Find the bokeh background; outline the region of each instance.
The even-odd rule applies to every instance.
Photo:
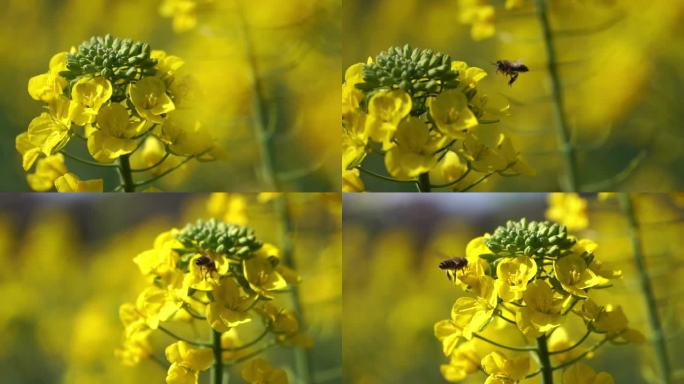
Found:
[[[27,91],[28,80],[33,76],[46,72],[50,58],[56,53],[68,50],[94,35],[106,34],[148,42],[153,49],[161,49],[186,61],[186,69],[195,74],[203,101],[200,116],[227,154],[226,160],[208,164],[192,163],[184,169],[164,178],[158,188],[176,191],[242,191],[257,192],[274,189],[259,178],[261,155],[253,124],[255,78],[259,80],[265,100],[264,105],[273,134],[267,145],[280,179],[276,190],[313,191],[338,191],[340,187],[339,165],[340,135],[330,135],[330,129],[338,129],[340,97],[338,89],[340,62],[341,0],[266,0],[256,1],[234,0],[119,0],[2,0],[0,20],[0,82],[3,86],[0,103],[0,191],[21,191],[28,190],[19,155],[14,148],[16,135],[26,130],[31,119],[40,114],[43,104],[30,98]],[[196,22],[193,28],[174,28],[175,17],[162,17],[159,9],[166,4],[197,3],[197,11],[178,15],[179,23],[191,16]],[[256,59],[254,67],[248,59],[247,47],[234,10],[237,3],[245,9],[247,30]],[[101,177],[103,170],[67,160],[67,166],[83,179]],[[105,179],[105,186],[114,185],[117,175],[113,171]]]
[[[84,194],[0,194],[0,297],[4,298],[0,310],[0,366],[3,383],[66,383],[72,384],[113,383],[162,383],[167,373],[151,360],[145,360],[135,367],[127,367],[115,358],[114,351],[122,343],[123,329],[117,309],[123,302],[132,302],[147,283],[132,259],[139,253],[152,247],[156,235],[173,227],[180,227],[199,218],[245,217],[260,239],[280,245],[281,223],[274,207],[274,200],[282,196],[177,194],[94,195]],[[339,194],[287,194],[293,235],[294,263],[303,280],[298,290],[307,333],[313,337],[315,344],[308,354],[312,379],[318,383],[341,383],[341,243],[340,226],[341,204]],[[292,372],[294,368],[294,351],[288,348],[275,348],[264,356],[275,365]],[[160,333],[151,338],[157,356],[163,356],[163,348],[173,340]],[[240,383],[241,364],[231,369],[231,383]],[[288,294],[278,299],[285,307],[292,308]],[[208,373],[204,372],[199,383],[209,383]]]
[[[447,363],[440,342],[434,337],[433,326],[437,321],[449,318],[453,302],[464,293],[450,282],[438,267],[440,261],[449,257],[464,256],[467,243],[511,219],[544,220],[548,205],[548,194],[471,193],[467,194],[343,194],[344,283],[344,299],[343,346],[345,383],[445,383],[438,366]],[[615,281],[611,289],[595,291],[597,302],[621,305],[632,326],[651,338],[640,280],[643,273],[651,281],[672,368],[672,383],[684,383],[683,342],[684,301],[680,282],[684,275],[684,259],[681,252],[684,214],[684,195],[637,194],[631,196],[642,239],[646,266],[644,270],[636,268],[627,221],[615,197],[600,199],[594,195],[586,195],[587,205],[583,211],[589,221],[586,230],[568,232],[596,241],[599,245],[596,254],[607,266],[623,270],[623,278]],[[603,346],[587,363],[598,371],[609,371],[617,383],[659,383],[651,343],[620,346]],[[476,372],[465,383],[483,383],[486,376]],[[569,334],[576,340],[581,333],[569,325]],[[567,209],[565,216],[578,216],[582,210]],[[541,378],[537,377],[524,382],[537,384]],[[519,343],[519,339],[512,339],[510,344]]]
[[[651,1],[646,8],[642,2],[630,0],[547,0],[552,27],[555,32],[556,52],[568,123],[577,149],[580,191],[598,191],[611,190],[668,192],[681,189],[684,184],[684,173],[678,165],[683,161],[684,138],[681,128],[684,117],[680,108],[684,78],[683,56],[684,48],[684,4],[680,1]],[[556,137],[556,119],[551,92],[546,52],[534,0],[510,1],[523,5],[515,10],[505,10],[504,0],[345,0],[343,10],[343,68],[365,60],[392,46],[402,46],[406,43],[447,53],[454,59],[485,69],[489,74],[478,86],[493,98],[507,97],[511,107],[510,114],[497,126],[486,125],[479,132],[500,130],[511,136],[514,144],[538,173],[533,177],[493,177],[475,189],[479,191],[561,191],[562,159]],[[459,23],[464,9],[459,4],[493,4],[496,12],[482,23],[495,26],[493,37],[476,41],[471,38],[471,26]],[[500,59],[521,60],[531,69],[522,75],[510,88],[504,76],[496,74],[492,63]],[[397,185],[363,175],[368,190],[416,190],[410,185]],[[369,155],[363,166],[386,175],[381,156]]]

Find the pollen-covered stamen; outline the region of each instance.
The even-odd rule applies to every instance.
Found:
[[[157,105],[158,99],[158,97],[154,94],[150,94],[146,95],[144,103],[144,108],[149,109],[150,109]]]

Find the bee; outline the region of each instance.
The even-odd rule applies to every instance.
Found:
[[[202,255],[197,258],[194,262],[196,266],[200,267],[200,269],[203,273],[203,277],[205,280],[207,275],[217,271],[216,265],[214,261],[208,256]]]
[[[510,87],[515,81],[518,77],[520,73],[529,71],[528,67],[519,61],[499,60],[494,63],[496,67],[496,73],[502,72],[505,76],[511,77],[508,83]]]
[[[453,281],[457,272],[466,268],[468,264],[468,260],[464,257],[455,257],[445,260],[441,261],[439,264],[439,268],[446,271],[447,277],[450,281]]]

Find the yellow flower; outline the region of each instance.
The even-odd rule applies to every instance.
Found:
[[[581,255],[588,258],[591,254],[592,260],[589,269],[597,275],[606,279],[612,279],[622,277],[622,270],[615,270],[608,268],[599,260],[593,254],[598,246],[596,243],[588,239],[581,239],[575,243],[571,249],[573,253]],[[607,284],[607,281],[603,282]]]
[[[448,364],[442,364],[440,367],[440,371],[442,375],[447,381],[454,382],[458,382],[464,379],[467,375],[472,374],[478,371],[480,367],[480,357],[473,342],[465,342],[458,347],[453,353]]]
[[[313,346],[313,341],[310,336],[300,332],[300,328],[299,321],[294,311],[282,309],[268,302],[261,305],[258,309],[262,316],[270,325],[271,330],[276,334],[276,338],[279,342],[294,346],[301,346],[309,348]]]
[[[252,257],[243,260],[243,269],[244,275],[248,282],[250,287],[258,294],[265,297],[270,297],[269,292],[285,288],[287,284],[281,274],[277,272],[276,267],[279,257],[279,252],[276,247],[270,244],[264,244],[261,248],[254,253]]]
[[[368,108],[369,113],[366,119],[366,131],[369,137],[374,140],[383,144],[383,149],[387,150],[391,144],[391,140],[399,124],[410,112],[412,108],[412,101],[410,95],[401,90],[393,90],[377,92],[370,98]]]
[[[173,229],[159,234],[154,241],[153,249],[145,251],[139,254],[133,259],[134,263],[138,266],[142,274],[146,276],[152,274],[156,276],[165,276],[174,272],[179,256],[174,249],[182,249],[182,244],[176,238],[178,231]]]
[[[553,352],[564,350],[576,344],[570,340],[567,332],[564,327],[558,327],[551,335],[548,340],[548,348],[550,352],[554,353],[551,357],[552,361],[556,364],[562,363],[578,356],[582,353],[582,348],[574,348],[566,352],[558,353]]]
[[[76,175],[72,173],[67,173],[53,181],[58,192],[103,192],[103,180],[101,179],[82,180]]]
[[[505,8],[509,10],[514,9],[520,8],[524,6],[525,2],[525,0],[506,0],[505,7]]]
[[[52,57],[49,64],[49,69],[47,73],[35,76],[30,79],[28,85],[28,93],[34,100],[38,100],[48,102],[63,94],[63,90],[67,85],[67,80],[60,76],[58,73],[66,69],[66,58],[67,52],[60,52]]]
[[[531,169],[527,163],[514,148],[509,137],[503,134],[500,134],[497,144],[497,151],[499,155],[504,161],[506,165],[504,169],[499,169],[499,173],[506,176],[522,175],[526,175],[530,176],[536,173]]]
[[[526,256],[520,256],[518,257],[506,258],[499,262],[497,266],[497,275],[498,279],[494,282],[498,295],[505,301],[516,301],[522,298],[523,294],[527,288],[528,283],[535,275],[537,271],[537,265],[534,259]]]
[[[389,174],[395,177],[406,179],[418,176],[420,174],[428,172],[437,162],[436,152],[444,142],[444,138],[437,137],[431,133],[426,123],[417,118],[410,117],[400,123],[396,131],[395,140],[396,144],[390,148],[385,157],[385,165]]]
[[[160,14],[165,17],[173,17],[173,28],[176,33],[184,32],[194,29],[197,23],[197,15],[198,1],[202,0],[164,0],[159,9]]]
[[[480,331],[490,320],[497,306],[497,296],[492,277],[487,276],[481,276],[479,285],[480,287],[477,297],[459,297],[453,305],[451,318],[456,319],[460,317],[464,317],[466,322],[463,328],[463,337],[469,340],[472,338],[473,333]]]
[[[361,192],[365,190],[365,186],[360,176],[360,171],[357,169],[350,170],[343,170],[342,181],[342,192]]]
[[[134,304],[126,303],[119,306],[119,316],[121,321],[124,326],[125,334],[125,338],[131,338],[140,333],[147,335],[151,331],[144,316],[139,312]]]
[[[71,120],[69,116],[70,102],[65,96],[59,96],[49,102],[48,112],[44,112],[39,116],[33,119],[29,124],[27,136],[29,142],[32,146],[40,148],[41,152],[47,156],[51,155],[66,145],[69,139],[70,127]]]
[[[434,325],[434,335],[442,344],[442,350],[445,356],[451,356],[459,345],[463,336],[463,328],[468,324],[469,320],[467,316],[457,316],[446,320],[441,320]],[[452,311],[452,316],[455,314]]]
[[[347,170],[361,163],[365,157],[367,152],[368,136],[365,130],[365,120],[367,115],[361,112],[355,112],[349,115],[350,120],[347,124],[343,124],[342,149],[342,164],[343,170]]]
[[[174,75],[178,69],[179,69],[184,65],[184,61],[180,58],[176,56],[172,55],[168,55],[165,51],[161,50],[152,50],[150,56],[152,58],[157,60],[156,71],[157,69],[156,76],[160,77],[168,84],[172,83]]]
[[[213,362],[213,350],[205,348],[199,349],[193,348],[183,341],[179,341],[168,346],[165,350],[165,354],[168,361],[172,363],[168,370],[166,380],[166,384],[198,384],[199,371],[204,371],[210,368]]]
[[[457,71],[459,74],[457,79],[462,86],[465,91],[476,88],[478,83],[488,75],[483,69],[476,67],[469,67],[466,62],[460,61],[452,61],[452,70]]]
[[[78,80],[74,85],[71,92],[72,100],[69,110],[69,114],[74,123],[81,126],[94,122],[102,105],[109,100],[112,95],[113,89],[110,81],[103,77],[85,77]]]
[[[88,137],[87,147],[94,159],[100,162],[110,162],[134,151],[137,147],[138,143],[134,136],[141,134],[144,128],[145,121],[130,119],[126,108],[120,104],[111,104],[100,109],[97,118],[97,122],[99,129],[93,131]]]
[[[467,134],[463,142],[463,155],[470,163],[473,169],[480,172],[488,172],[490,173],[505,170],[508,164],[505,158],[502,157],[500,153],[489,148],[485,145],[473,134]]]
[[[185,274],[184,281],[185,286],[196,290],[205,291],[211,291],[220,284],[220,277],[226,274],[229,268],[229,261],[225,257],[218,255],[211,256],[216,268],[215,271],[196,264],[198,258],[203,256],[199,254],[195,254],[190,260],[189,265],[189,271]]]
[[[445,184],[453,182],[465,174],[467,170],[467,166],[458,154],[452,151],[447,151],[442,158],[429,172],[431,182],[436,185],[439,184]]]
[[[577,297],[584,298],[588,297],[585,290],[589,288],[607,284],[608,280],[596,274],[587,267],[585,259],[579,254],[574,253],[560,258],[554,261],[554,274],[557,279],[565,291]]]
[[[529,355],[524,355],[508,360],[506,356],[497,351],[494,351],[484,357],[481,362],[483,370],[489,375],[484,384],[511,384],[516,383],[523,379],[528,373],[530,366]]]
[[[32,144],[29,140],[28,134],[27,132],[23,132],[16,136],[15,142],[15,146],[17,150],[22,156],[22,166],[24,171],[28,171],[39,157],[41,153],[41,148]]]
[[[583,304],[582,309],[576,312],[586,320],[592,323],[592,330],[598,333],[605,333],[616,341],[640,343],[645,341],[645,336],[639,331],[628,327],[628,321],[621,307],[609,304],[604,306],[599,306],[591,299],[587,299]]]
[[[258,299],[257,295],[250,296],[245,294],[241,291],[240,286],[232,279],[225,279],[217,286],[212,290],[214,301],[206,307],[206,314],[208,321],[212,328],[219,332],[226,332],[232,328],[251,321],[252,319],[248,311],[252,304]]]
[[[461,23],[472,25],[471,30],[471,37],[475,40],[480,40],[488,38],[495,34],[495,10],[493,6],[489,5],[484,5],[481,0],[460,0],[459,5],[461,13],[460,18]]]
[[[212,193],[207,202],[207,212],[214,217],[222,217],[223,221],[226,222],[241,225],[246,225],[248,221],[247,212],[247,202],[245,196],[237,193]],[[261,195],[259,197],[261,200]]]
[[[484,235],[471,240],[467,245],[466,250],[466,259],[469,261],[465,268],[457,272],[454,280],[455,284],[465,290],[472,290],[476,292],[481,291],[480,287],[481,279],[489,270],[489,265],[486,260],[480,258],[480,255],[492,253],[484,242],[485,238]]]
[[[145,140],[140,150],[135,151],[131,156],[131,164],[134,169],[146,169],[155,166],[147,171],[154,175],[157,175],[167,170],[177,163],[179,158],[172,155],[167,156],[166,147],[156,136],[148,136]]]
[[[527,336],[536,338],[550,331],[559,326],[562,320],[560,312],[562,305],[563,299],[555,296],[551,287],[543,280],[536,280],[527,286],[527,289],[523,295],[526,306],[519,309],[516,315],[516,323],[521,332]]]
[[[174,110],[175,106],[173,102],[166,92],[166,86],[160,78],[156,77],[146,77],[135,83],[131,83],[128,90],[131,100],[138,114],[145,119],[158,124],[164,121],[163,115]]]
[[[345,72],[345,79],[342,88],[342,114],[344,116],[351,112],[359,109],[361,101],[363,100],[364,96],[363,92],[356,87],[356,84],[363,83],[363,63],[358,63],[349,67]]]
[[[150,330],[143,331],[134,333],[124,339],[123,345],[115,350],[115,355],[124,365],[131,366],[137,365],[140,361],[149,357],[152,353],[152,348],[148,340]]]
[[[231,328],[229,331],[221,333],[221,346],[223,350],[222,357],[222,361],[227,361],[239,358],[243,354],[246,349],[240,350],[233,350],[236,348],[241,346],[242,342],[236,328]]]
[[[33,190],[41,192],[48,191],[53,187],[54,181],[68,172],[68,171],[64,163],[64,158],[62,154],[58,154],[50,156],[38,160],[35,172],[27,175],[27,180],[29,185]]]
[[[468,106],[468,100],[461,90],[449,90],[440,94],[436,97],[429,100],[428,105],[430,115],[434,121],[439,131],[452,138],[459,139],[463,139],[465,134],[472,128],[478,125],[478,119]]]
[[[563,383],[584,384],[613,384],[614,381],[611,375],[605,372],[596,373],[591,367],[583,363],[575,363],[563,371]]]
[[[581,230],[588,227],[587,202],[578,193],[549,193],[548,198],[549,206],[545,213],[546,218],[557,222],[564,225],[571,230]]]
[[[160,322],[166,321],[172,318],[180,308],[183,303],[180,299],[174,292],[175,286],[169,286],[166,290],[155,286],[151,286],[143,290],[139,295],[136,301],[136,309],[145,320],[148,327],[152,329],[157,329]]]
[[[164,121],[161,127],[161,132],[160,139],[168,145],[170,152],[176,155],[187,156],[199,155],[208,151],[214,146],[214,142],[209,132],[194,115],[189,111],[179,111],[170,116]]]
[[[242,378],[249,384],[288,384],[287,373],[282,369],[273,367],[265,360],[261,358],[255,358],[246,363],[241,372]]]

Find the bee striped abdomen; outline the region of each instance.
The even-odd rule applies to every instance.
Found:
[[[443,270],[459,270],[465,268],[467,265],[467,259],[464,257],[457,257],[445,260],[444,260],[439,264],[439,268]]]

